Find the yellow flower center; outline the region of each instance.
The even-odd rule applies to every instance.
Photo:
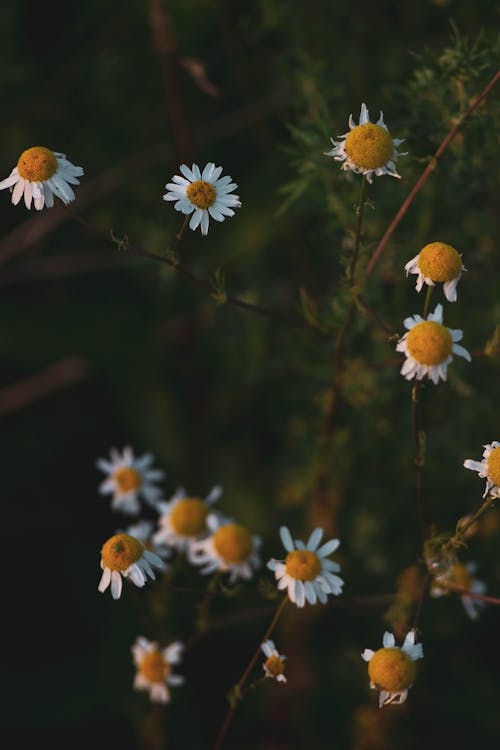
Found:
[[[186,191],[188,199],[198,208],[202,209],[206,209],[212,205],[216,199],[216,190],[212,184],[201,180],[197,180],[189,185]]]
[[[425,365],[438,365],[445,361],[452,353],[452,337],[448,329],[444,326],[434,321],[424,321],[415,325],[407,334],[407,346],[411,356],[419,363]]]
[[[417,263],[420,270],[425,276],[435,282],[445,282],[450,281],[460,276],[462,269],[462,265],[461,258],[457,250],[450,245],[440,242],[434,242],[426,245],[420,252]]]
[[[367,169],[375,169],[381,167],[394,156],[394,145],[391,137],[385,128],[372,123],[367,123],[358,126],[349,132],[345,141],[345,150],[350,159],[356,166]]]
[[[57,171],[58,163],[54,153],[47,148],[39,146],[30,148],[24,151],[19,158],[17,166],[18,172],[21,177],[29,181],[43,181],[48,179]]]
[[[234,564],[241,563],[247,559],[253,550],[253,541],[249,532],[243,527],[237,524],[227,524],[217,529],[213,536],[213,544],[218,554],[225,562]]]
[[[139,670],[145,679],[152,683],[162,683],[169,676],[171,669],[161,652],[153,650],[146,653],[139,665]]]
[[[114,472],[113,477],[117,485],[120,492],[125,493],[138,489],[141,485],[142,477],[138,471],[129,467],[121,467]]]
[[[108,568],[114,571],[122,571],[127,569],[134,563],[141,558],[144,548],[143,544],[133,537],[127,534],[117,534],[108,539],[103,546],[101,552],[103,565]]]
[[[285,662],[277,655],[271,655],[264,664],[267,670],[272,677],[277,677],[285,672]]]
[[[487,471],[488,479],[494,483],[495,485],[500,486],[500,447],[495,447],[491,452],[487,460]]]
[[[408,654],[398,648],[383,648],[375,652],[368,664],[368,671],[371,681],[380,689],[393,693],[404,691],[413,683],[416,675],[416,667],[415,663]]]
[[[206,518],[209,510],[207,505],[202,501],[196,498],[183,498],[173,508],[170,515],[170,522],[175,532],[180,535],[188,537],[194,537],[199,535],[206,530]]]
[[[304,581],[313,580],[321,572],[322,566],[320,561],[316,554],[308,550],[295,550],[287,554],[285,562],[287,574],[292,577]]]

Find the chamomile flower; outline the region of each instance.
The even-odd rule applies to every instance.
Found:
[[[261,649],[266,657],[263,667],[266,677],[273,678],[280,682],[284,683],[287,681],[284,674],[285,668],[285,661],[287,657],[279,654],[272,640],[267,640],[261,644]]]
[[[113,447],[110,451],[110,460],[99,458],[96,466],[107,475],[99,488],[100,494],[112,494],[112,509],[135,516],[140,510],[139,496],[154,507],[162,496],[162,490],[155,486],[154,482],[163,479],[165,475],[163,471],[149,468],[154,460],[151,454],[135,457],[132,448],[128,446],[123,449],[122,454]]]
[[[233,583],[239,579],[249,580],[260,565],[259,549],[261,545],[261,537],[253,536],[246,528],[230,519],[214,514],[210,514],[207,518],[207,525],[211,535],[205,539],[193,542],[188,551],[189,559],[192,564],[205,566],[199,571],[203,574],[210,574],[216,571],[229,572],[229,583]]]
[[[146,548],[148,550],[154,553],[164,560],[169,558],[171,555],[171,549],[168,545],[160,543],[155,543],[153,539],[154,523],[149,520],[142,520],[127,527],[124,532],[120,530],[116,533],[125,533],[139,540]]]
[[[162,198],[167,201],[175,201],[174,208],[186,215],[192,214],[189,224],[190,229],[195,230],[200,227],[202,235],[207,235],[208,231],[210,218],[222,223],[226,216],[234,216],[233,208],[242,206],[238,196],[231,193],[237,186],[230,176],[221,177],[222,167],[216,167],[214,163],[207,163],[202,172],[197,164],[193,164],[191,169],[185,164],[180,165],[180,170],[183,176],[175,175],[170,183],[166,184],[167,193]]]
[[[404,326],[409,330],[399,341],[396,347],[397,351],[405,353],[406,359],[401,369],[401,374],[408,380],[415,378],[420,381],[425,375],[436,385],[441,378],[445,382],[447,375],[447,368],[453,358],[453,354],[464,357],[467,361],[471,361],[471,356],[465,348],[456,343],[461,340],[463,335],[462,331],[449,329],[442,324],[442,305],[438,304],[435,309],[434,313],[430,313],[425,320],[418,315],[404,319]]]
[[[207,536],[209,532],[207,525],[207,518],[211,510],[211,506],[215,503],[222,493],[222,487],[214,486],[206,499],[190,496],[183,487],[179,487],[169,501],[157,503],[160,515],[158,523],[159,527],[153,537],[154,544],[165,544],[176,549],[181,552],[188,550],[192,543]]]
[[[101,567],[103,571],[98,589],[102,594],[111,583],[111,593],[114,600],[120,598],[122,587],[122,577],[131,580],[136,586],[141,587],[145,585],[148,576],[154,581],[155,577],[153,566],[161,570],[165,570],[166,566],[163,560],[156,554],[147,550],[143,543],[131,536],[123,533],[112,536],[105,542],[101,550]]]
[[[328,556],[336,550],[340,543],[338,539],[331,540],[319,547],[324,532],[321,528],[317,528],[311,533],[307,544],[299,540],[293,540],[288,527],[280,527],[280,534],[281,540],[288,554],[283,562],[272,558],[266,566],[275,573],[278,589],[287,589],[288,597],[298,607],[303,607],[307,601],[311,604],[315,604],[318,598],[321,603],[326,603],[328,594],[340,595],[344,581],[334,573],[340,572],[340,566],[336,562],[329,560]]]
[[[416,676],[416,661],[423,657],[423,645],[415,643],[415,631],[410,631],[406,636],[403,644],[400,648],[395,645],[395,638],[391,633],[385,632],[383,638],[383,648],[376,651],[365,649],[360,656],[368,663],[368,672],[370,679],[370,688],[380,690],[379,707],[392,703],[402,703],[406,700],[409,689],[412,685]]]
[[[481,478],[486,478],[486,484],[483,498],[489,494],[493,497],[500,498],[500,442],[494,440],[492,443],[483,445],[483,460],[479,462],[470,459],[464,460],[464,467],[471,470],[476,471]]]
[[[66,205],[76,198],[71,186],[80,184],[79,177],[84,174],[83,169],[72,164],[63,153],[54,152],[44,146],[36,146],[25,150],[20,156],[16,166],[7,178],[0,182],[0,190],[10,188],[12,195],[12,204],[17,205],[23,196],[27,210],[31,208],[32,202],[36,210],[42,210],[45,206],[50,209],[54,204],[54,196],[58,197]]]
[[[435,576],[430,588],[430,595],[435,598],[443,596],[452,592],[456,589],[461,589],[464,593],[460,593],[460,598],[466,612],[470,619],[475,620],[479,617],[480,609],[485,606],[485,602],[467,595],[467,593],[483,595],[486,591],[486,585],[484,582],[474,578],[473,576],[478,566],[473,561],[466,564],[455,562],[443,572]]]
[[[184,681],[184,676],[172,674],[172,666],[180,663],[184,645],[180,642],[175,642],[160,650],[157,643],[150,641],[144,637],[138,637],[132,648],[133,661],[137,669],[133,684],[136,690],[144,690],[149,691],[151,701],[164,704],[170,702],[170,692],[169,687],[182,685]]]
[[[405,155],[398,153],[397,148],[404,140],[392,138],[385,124],[382,111],[376,124],[369,120],[369,113],[364,102],[360,111],[359,125],[355,124],[351,113],[349,120],[349,132],[339,137],[338,141],[330,139],[335,147],[326,154],[343,163],[341,169],[365,175],[367,181],[371,184],[373,175],[379,176],[386,175],[401,178],[396,169],[396,162],[399,156]]]
[[[449,302],[454,302],[457,298],[456,288],[463,271],[467,270],[462,263],[461,256],[453,246],[442,242],[433,242],[424,246],[420,252],[405,265],[406,276],[410,273],[417,274],[416,289],[419,293],[424,285],[433,286],[437,283],[443,283],[444,295]]]

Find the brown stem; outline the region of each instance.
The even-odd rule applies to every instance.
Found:
[[[423,499],[423,470],[424,460],[422,450],[422,434],[420,428],[419,407],[419,396],[420,381],[416,381],[411,391],[412,403],[412,427],[413,439],[415,450],[415,461],[417,468],[417,509],[422,533],[424,540],[428,539],[429,533],[425,515]]]

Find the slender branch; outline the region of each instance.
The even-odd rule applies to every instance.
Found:
[[[420,381],[416,381],[412,388],[411,394],[412,402],[412,427],[413,439],[415,450],[415,461],[417,468],[417,508],[422,534],[425,541],[429,537],[429,533],[425,515],[423,499],[423,472],[424,458],[422,449],[423,435],[420,428],[419,401],[419,397]]]
[[[394,332],[383,320],[366,302],[361,296],[358,294],[354,297],[363,309],[372,319],[381,330],[389,337],[393,336]]]
[[[462,596],[466,596],[472,599],[478,600],[497,605],[500,605],[500,598],[493,597],[472,592],[466,589],[461,588],[448,583],[442,587],[447,589]]]

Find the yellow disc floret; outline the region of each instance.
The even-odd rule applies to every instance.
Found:
[[[286,573],[293,578],[304,581],[313,580],[321,572],[322,566],[320,561],[316,554],[308,550],[294,550],[288,554],[285,561]]]
[[[212,184],[202,180],[198,180],[188,185],[186,192],[188,198],[192,204],[201,209],[207,209],[216,201],[216,190]]]
[[[500,447],[495,447],[491,452],[487,460],[487,471],[488,479],[496,485],[500,487]]]
[[[446,282],[455,279],[460,276],[462,269],[461,257],[455,248],[448,244],[440,242],[433,242],[425,246],[420,252],[418,258],[418,266],[423,275],[435,282]]]
[[[146,680],[152,683],[163,683],[170,673],[170,667],[162,653],[156,650],[151,650],[144,655],[139,665],[139,671]]]
[[[445,362],[452,353],[452,337],[448,329],[440,323],[426,320],[415,325],[407,334],[407,347],[410,354],[415,360],[421,364],[431,366],[437,365]]]
[[[266,661],[264,666],[273,678],[279,676],[285,672],[285,662],[277,655],[271,655]]]
[[[376,169],[381,167],[394,157],[394,145],[391,137],[386,129],[379,125],[371,123],[367,123],[356,127],[347,135],[344,148],[348,156],[356,166],[366,169]]]
[[[182,498],[173,508],[170,515],[170,522],[174,532],[180,535],[188,537],[196,537],[206,530],[206,519],[209,508],[204,502],[196,498]]]
[[[127,493],[139,488],[142,480],[141,475],[137,470],[129,467],[121,467],[114,472],[113,477],[121,493]]]
[[[380,689],[393,693],[397,693],[408,689],[415,679],[416,673],[416,665],[409,655],[399,648],[382,648],[375,652],[368,664],[368,671],[371,681]]]
[[[143,544],[135,538],[127,534],[117,534],[108,539],[103,546],[101,551],[103,566],[114,571],[122,571],[126,570],[134,563],[141,558],[144,548]]]
[[[30,148],[24,151],[19,158],[17,167],[20,177],[29,181],[44,181],[50,178],[57,171],[58,165],[57,159],[53,152],[44,147],[39,146]]]
[[[252,537],[248,531],[240,525],[236,524],[226,524],[217,529],[213,536],[213,544],[218,555],[227,563],[232,564],[236,564],[244,562],[249,556],[253,549],[253,542]]]

